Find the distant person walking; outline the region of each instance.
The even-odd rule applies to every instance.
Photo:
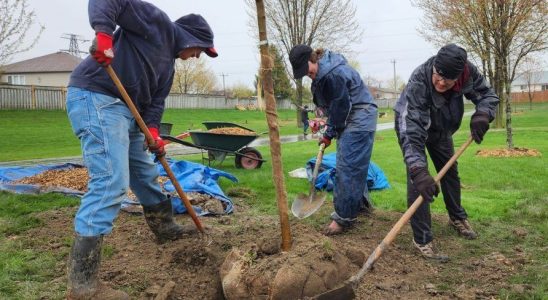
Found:
[[[103,236],[111,233],[114,221],[120,210],[122,201],[130,187],[143,207],[146,222],[160,243],[181,238],[191,230],[174,222],[171,201],[163,192],[158,182],[159,173],[156,166],[144,147],[145,137],[104,67],[111,65],[118,75],[154,138],[155,144],[148,145],[148,150],[158,156],[165,155],[164,144],[159,135],[159,127],[165,103],[173,82],[175,59],[198,58],[202,52],[212,57],[218,56],[213,45],[213,33],[205,19],[199,15],[189,14],[172,22],[168,15],[150,3],[138,0],[90,0],[88,4],[89,21],[96,34],[93,53],[78,65],[71,75],[67,96],[67,111],[74,133],[80,140],[85,164],[89,174],[88,190],[82,199],[74,221],[74,229],[76,234],[69,258],[67,299],[130,299],[126,293],[111,288],[100,282],[98,274],[100,265]]]
[[[377,106],[358,72],[351,67],[342,55],[325,49],[314,50],[306,45],[297,45],[291,49],[289,56],[295,78],[299,79],[306,75],[312,79],[312,92],[315,105],[326,110],[327,116],[326,130],[320,137],[318,143],[327,146],[331,144],[332,139],[337,138],[336,175],[333,197],[335,210],[331,215],[332,222],[325,227],[324,234],[331,235],[342,233],[356,222],[359,212],[369,206],[367,182],[367,174],[372,151],[377,120]]]
[[[300,110],[301,121],[303,125],[303,135],[305,136],[308,134],[307,131],[309,127],[309,115],[308,117],[309,112],[312,112],[307,105],[302,106],[304,107],[300,107],[299,106]]]
[[[448,44],[440,49],[437,54],[415,69],[395,106],[395,128],[402,151],[407,171],[407,203],[409,207],[421,194],[425,200],[410,219],[414,237],[413,244],[425,258],[443,261],[449,259],[446,255],[438,253],[432,245],[433,236],[431,226],[430,203],[439,192],[439,188],[430,174],[425,149],[427,151],[438,173],[454,154],[454,146],[452,136],[460,127],[464,111],[463,95],[475,104],[476,112],[471,116],[470,131],[475,143],[481,143],[490,123],[494,118],[499,99],[475,66],[467,60],[467,54],[464,49],[454,44]],[[461,204],[461,186],[456,161],[441,180],[441,189],[446,208],[449,215],[449,224],[464,238],[473,239],[477,236],[469,223],[467,214]]]

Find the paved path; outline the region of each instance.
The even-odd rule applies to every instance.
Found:
[[[73,157],[65,157],[41,159],[28,160],[4,162],[0,162],[0,166],[20,166],[40,164],[47,164],[70,163],[82,164],[82,156],[75,156]],[[166,149],[170,156],[175,156],[191,154],[197,154],[201,153],[201,149],[181,145],[174,143],[166,145]],[[288,143],[308,140],[316,137],[314,136],[303,137],[303,135],[289,135],[285,136],[280,136],[280,143]],[[260,137],[248,145],[254,147],[268,145],[270,142],[268,137]],[[377,128],[376,131],[381,131],[395,128],[393,122],[389,122],[387,123],[383,123],[377,124]],[[473,114],[473,110],[464,114],[466,116]]]

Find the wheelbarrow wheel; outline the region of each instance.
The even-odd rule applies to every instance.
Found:
[[[263,162],[261,161],[262,157],[259,151],[252,147],[246,147],[237,152],[241,153],[236,155],[235,160],[235,164],[237,168],[252,169],[260,168]]]

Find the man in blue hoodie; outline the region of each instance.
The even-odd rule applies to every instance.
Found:
[[[143,207],[146,221],[159,243],[180,238],[191,230],[175,223],[173,219],[170,199],[163,193],[157,179],[159,175],[156,166],[143,147],[145,139],[136,122],[104,67],[111,65],[119,77],[155,140],[155,144],[147,146],[149,150],[157,155],[164,155],[164,144],[159,135],[159,126],[164,109],[165,99],[169,94],[174,76],[175,59],[199,58],[202,51],[212,58],[218,56],[213,44],[213,33],[205,19],[199,15],[189,14],[172,22],[164,12],[150,3],[138,0],[90,0],[88,6],[89,21],[96,34],[94,50],[72,73],[67,94],[67,112],[75,135],[80,139],[84,161],[89,173],[88,189],[75,216],[75,238],[68,264],[68,299],[128,299],[128,295],[103,285],[98,279],[98,273],[103,236],[110,233],[129,186]]]
[[[333,193],[333,198],[335,211],[331,215],[332,222],[324,229],[324,234],[329,235],[340,234],[354,224],[360,211],[371,209],[366,181],[368,168],[372,151],[377,120],[377,105],[357,71],[350,66],[342,55],[323,49],[314,50],[307,45],[296,45],[290,52],[289,57],[295,78],[299,79],[306,75],[312,79],[312,92],[315,105],[325,110],[328,116],[326,132],[319,138],[319,144],[323,143],[327,148],[331,143],[332,139],[337,138],[336,171],[336,180]]]

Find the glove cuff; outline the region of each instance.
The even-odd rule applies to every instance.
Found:
[[[481,111],[476,111],[472,116],[471,118],[474,119],[476,118],[488,120],[486,121],[490,122],[490,118],[491,119],[489,114],[485,112]]]
[[[413,179],[417,177],[417,176],[421,174],[425,174],[430,175],[427,168],[425,167],[414,167],[409,170],[410,176]]]
[[[159,132],[158,128],[153,127],[149,127],[148,129],[151,134],[155,140],[156,139],[159,137]]]
[[[104,32],[96,32],[96,35],[99,39],[99,37],[104,38],[110,39],[111,40],[113,39],[112,35]]]

